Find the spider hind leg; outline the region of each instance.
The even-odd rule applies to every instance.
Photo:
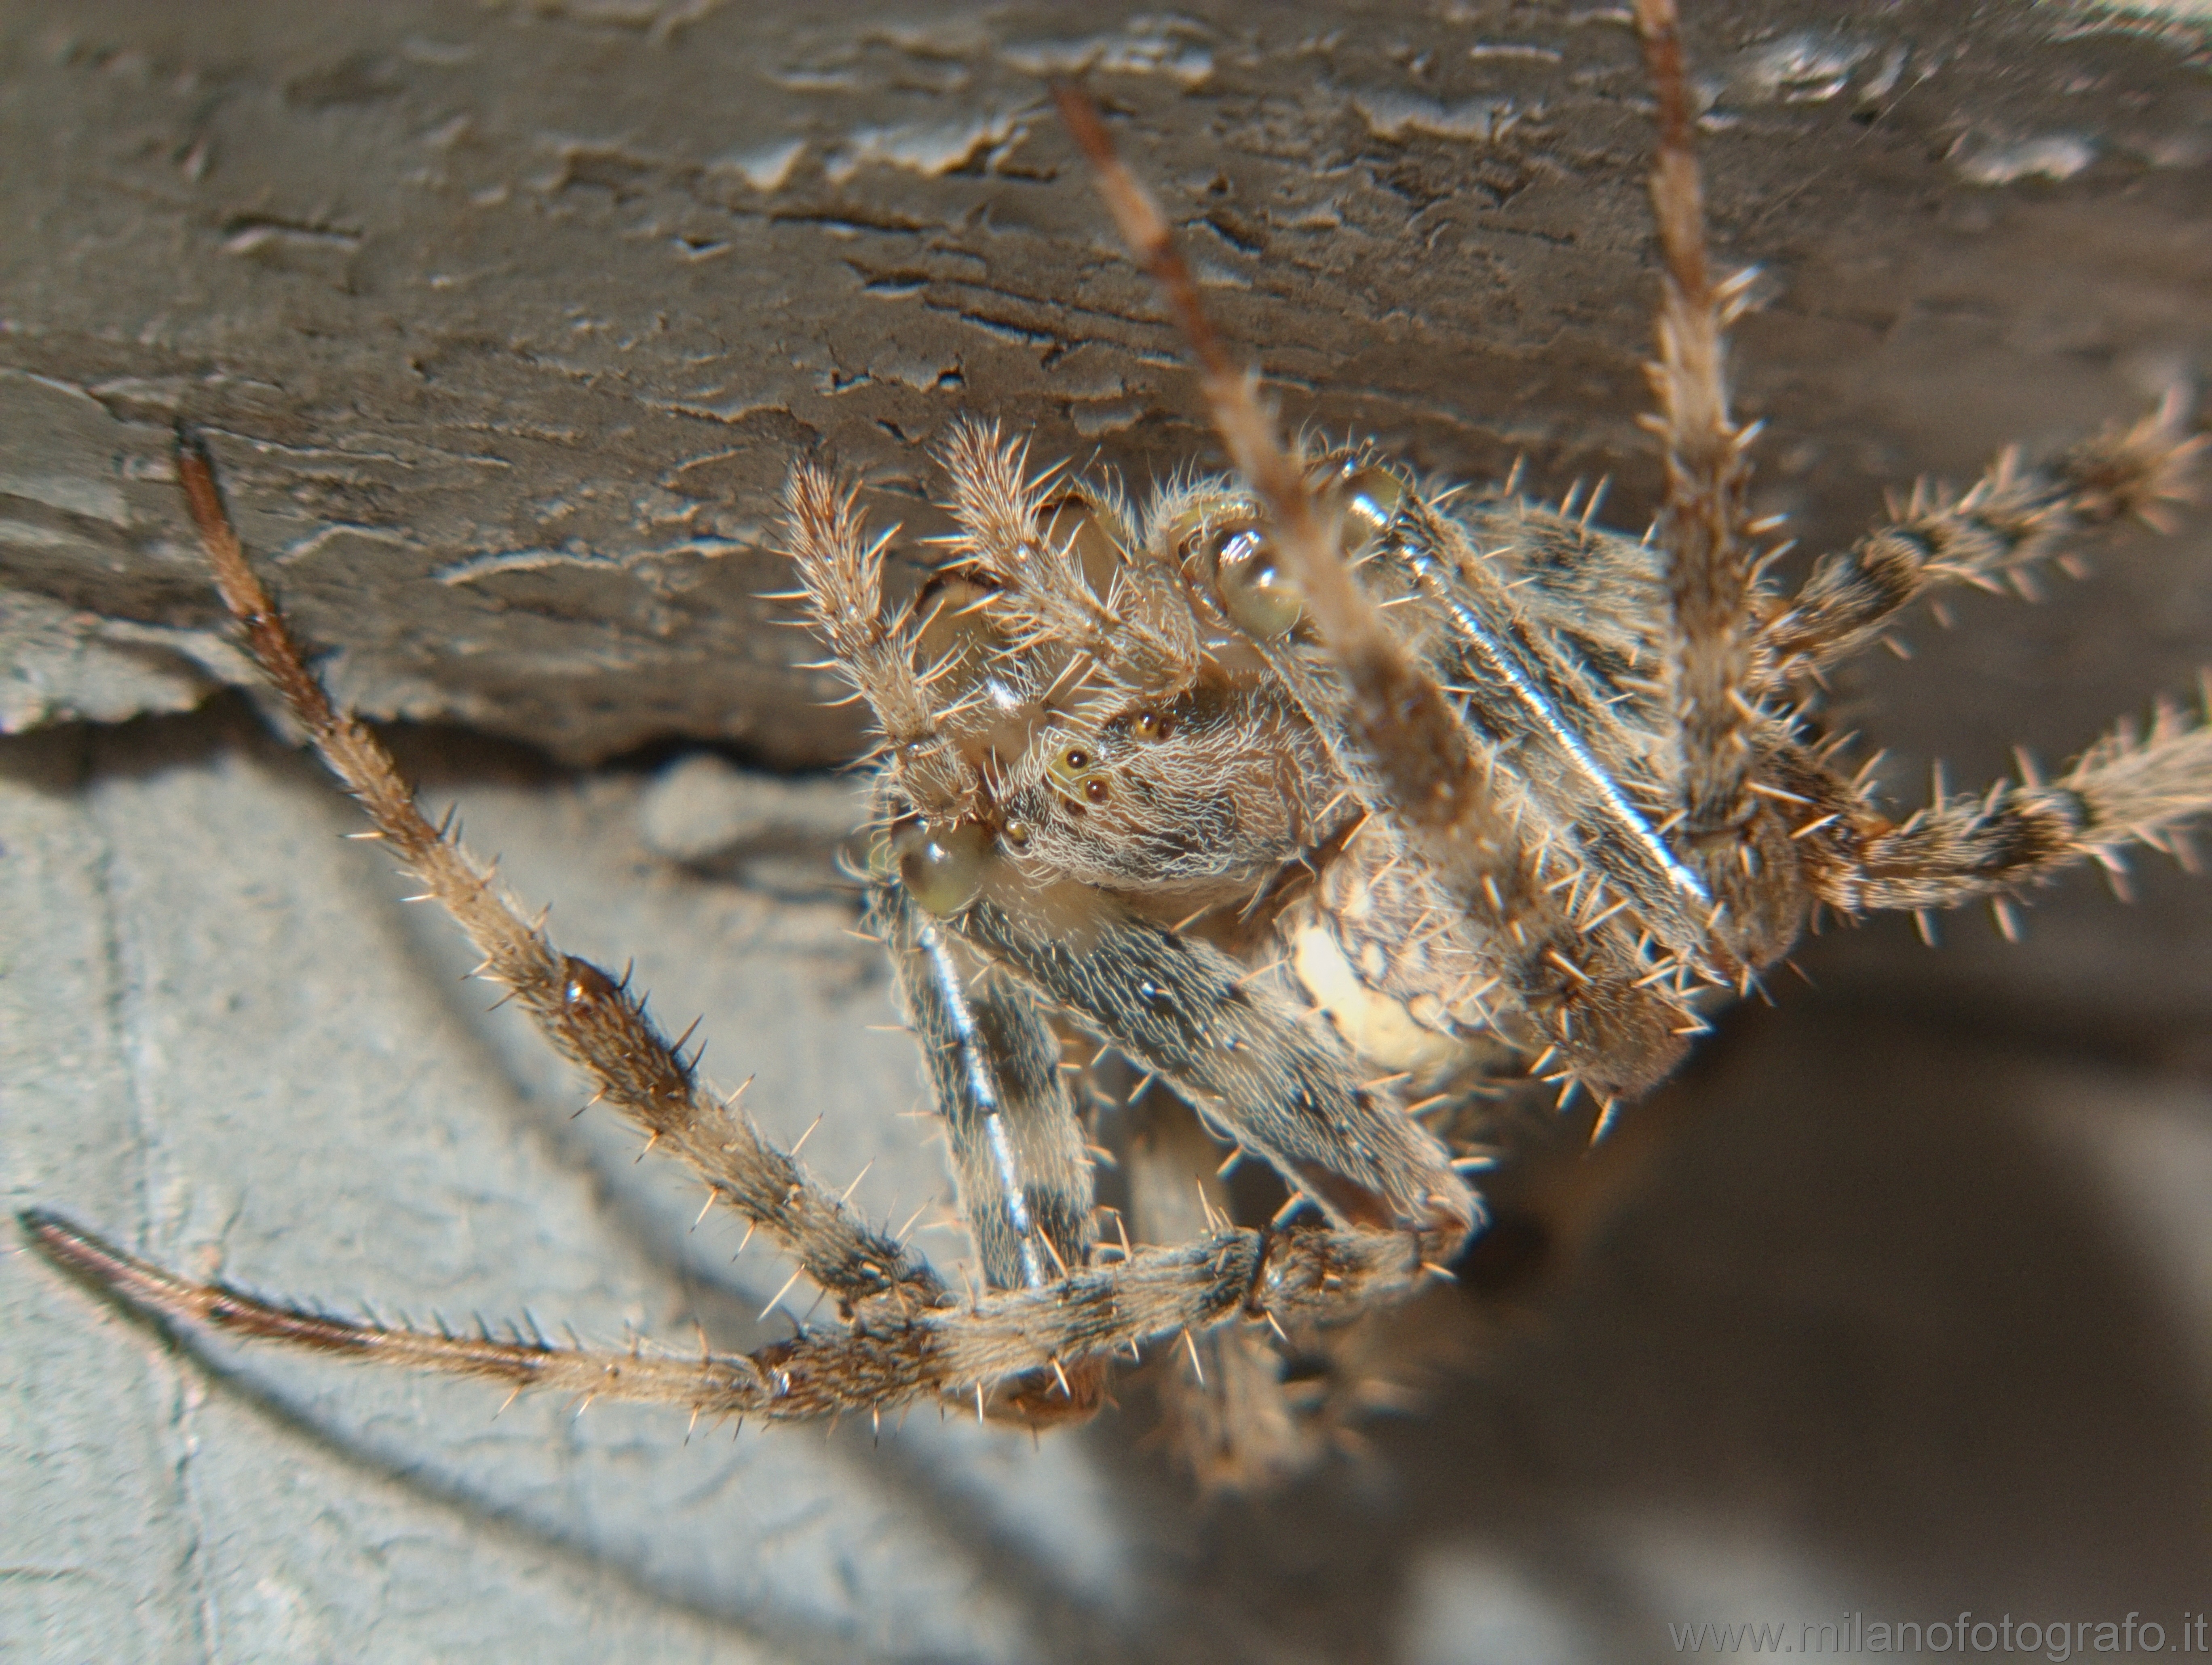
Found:
[[[2014,451],[2001,454],[1970,490],[1960,494],[1917,485],[1899,515],[1841,553],[1822,558],[1796,596],[1761,628],[1758,650],[1777,683],[1810,677],[1881,639],[1905,606],[1955,584],[2033,595],[2036,575],[2046,564],[2067,567],[2085,534],[2130,517],[2164,529],[2170,506],[2191,496],[2191,475],[2208,444],[2207,436],[2189,434],[2178,390],[2136,424],[2109,428],[2076,445],[2045,468],[2023,468]]]

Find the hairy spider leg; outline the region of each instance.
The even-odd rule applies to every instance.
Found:
[[[25,1230],[50,1258],[132,1310],[160,1320],[381,1364],[563,1390],[586,1396],[678,1406],[701,1414],[794,1421],[933,1399],[982,1402],[988,1383],[1052,1370],[1056,1361],[1103,1357],[1159,1334],[1202,1330],[1231,1319],[1279,1313],[1285,1323],[1339,1318],[1412,1288],[1426,1275],[1406,1237],[1315,1228],[1272,1234],[1249,1229],[1219,1229],[1173,1248],[1146,1250],[1039,1289],[992,1293],[967,1305],[923,1309],[872,1303],[845,1326],[823,1328],[748,1353],[680,1357],[638,1350],[556,1347],[541,1341],[503,1341],[351,1321],[254,1297],[223,1283],[188,1281],[137,1258],[46,1210],[24,1211]]]
[[[599,1098],[636,1123],[656,1147],[684,1161],[722,1199],[793,1256],[807,1274],[843,1305],[882,1299],[927,1308],[953,1299],[928,1265],[867,1222],[765,1136],[736,1102],[708,1088],[688,1060],[649,1020],[642,998],[599,967],[560,952],[540,927],[530,922],[450,830],[441,831],[423,816],[390,753],[361,722],[334,709],[279,612],[248,564],[224,506],[210,454],[195,435],[179,433],[179,474],[220,590],[261,667],[327,765],[360,803],[398,863],[425,886],[484,956],[477,975],[507,989],[557,1052],[586,1071]]]
[[[2124,847],[2141,843],[2188,859],[2183,825],[2212,810],[2212,727],[2162,704],[2148,725],[2118,724],[2053,781],[1999,782],[1982,794],[1948,796],[1897,826],[1864,811],[1856,863],[1822,890],[1821,899],[1843,911],[1942,909],[1983,898],[1996,899],[2001,923],[2012,934],[2003,904],[2008,895],[2088,859],[2097,861],[2118,879]]]
[[[1807,914],[1800,869],[1774,801],[1753,790],[1758,755],[1753,736],[1762,720],[1753,652],[1759,621],[1756,553],[1747,530],[1747,449],[1755,432],[1737,424],[1729,412],[1725,372],[1725,329],[1742,307],[1749,274],[1716,282],[1706,251],[1703,197],[1693,136],[1694,116],[1674,0],[1635,0],[1635,16],[1656,104],[1658,144],[1650,187],[1662,263],[1656,358],[1648,369],[1660,409],[1646,423],[1662,440],[1666,495],[1655,534],[1663,551],[1672,627],[1672,701],[1680,732],[1680,806],[1671,836],[1705,883],[1717,908],[1710,928],[1742,976],[1773,961],[1795,939]]]
[[[1757,645],[1770,686],[1812,675],[1879,640],[1903,608],[1954,584],[2033,597],[2035,579],[2046,563],[2065,569],[2075,560],[2073,546],[2088,533],[2132,516],[2166,530],[2169,506],[2189,498],[2189,475],[2207,445],[2206,437],[2186,434],[2182,396],[2177,389],[2156,409],[2130,427],[2115,427],[2075,446],[2045,468],[2023,468],[2014,450],[1996,458],[1973,487],[1961,494],[1917,484],[1896,518],[1872,531],[1847,551],[1822,557],[1795,596],[1761,628]]]
[[[1060,1044],[1028,990],[979,959],[948,926],[925,915],[899,883],[877,882],[869,888],[869,923],[888,945],[904,1006],[924,1054],[939,1113],[945,1123],[960,1207],[977,1249],[985,1285],[994,1290],[1040,1289],[1090,1266],[1095,1234],[1093,1183],[1089,1159],[1062,1069]],[[992,1397],[986,1412],[1037,1426],[1087,1419],[1104,1402],[1108,1364],[1095,1357],[1004,1382]]]
[[[1865,785],[1848,789],[1840,805],[1832,788],[1807,799],[1807,807],[1837,826],[1805,842],[1811,887],[1817,899],[1849,914],[1875,909],[1929,911],[1990,898],[2009,935],[2008,894],[2087,859],[2119,875],[2122,847],[2136,842],[2186,855],[2179,825],[2212,808],[2212,732],[2162,703],[2146,727],[2123,721],[2048,784],[2024,766],[2021,783],[1998,782],[1983,792],[1947,796],[1896,826],[1875,809]],[[1809,677],[1878,640],[1905,605],[1950,584],[2034,595],[2033,581],[2045,562],[2065,567],[2082,536],[2130,515],[2162,527],[2168,506],[2186,499],[2206,438],[2187,434],[2178,389],[2142,420],[2084,439],[2044,469],[2024,469],[2008,450],[1963,494],[1917,486],[1900,515],[1844,552],[1823,557],[1791,602],[1763,628],[1759,647],[1771,687]]]
[[[2115,866],[2126,842],[2160,843],[2175,825],[2212,807],[2212,737],[2165,707],[2143,736],[2122,724],[2050,786],[2034,779],[1942,801],[1897,826],[1873,809],[1863,784],[1844,788],[1842,812],[1833,810],[1842,783],[1821,763],[1810,791],[1793,791],[1768,778],[1794,723],[1797,683],[1875,639],[1902,606],[1945,583],[2030,588],[2033,569],[2082,530],[2130,514],[2156,522],[2166,504],[2186,496],[2186,477],[2205,440],[2185,436],[2178,391],[2140,422],[2084,440],[2047,470],[2022,470],[2009,452],[1959,497],[1917,489],[1899,520],[1819,564],[1791,604],[1767,606],[1744,509],[1751,437],[1728,413],[1723,332],[1741,308],[1745,279],[1713,282],[1705,245],[1703,204],[1674,0],[1636,0],[1636,17],[1657,107],[1660,141],[1650,189],[1662,256],[1662,300],[1652,379],[1661,409],[1652,426],[1665,439],[1668,496],[1660,523],[1674,629],[1674,693],[1684,760],[1679,839],[1721,904],[1714,929],[1752,972],[1787,950],[1815,900],[1851,913],[1875,908],[1932,909],[2007,893],[2088,857]]]

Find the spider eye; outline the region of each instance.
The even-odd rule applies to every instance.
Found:
[[[943,918],[966,908],[981,889],[989,860],[990,832],[975,822],[959,822],[945,827],[919,824],[902,831],[895,840],[899,875],[906,889],[926,911]]]
[[[1395,476],[1378,466],[1348,470],[1338,487],[1344,513],[1343,536],[1347,558],[1356,560],[1373,548],[1398,512],[1406,498],[1406,488]]]
[[[1047,766],[1047,772],[1056,790],[1078,805],[1105,803],[1111,796],[1110,776],[1100,767],[1097,754],[1086,744],[1067,743],[1057,748]]]
[[[1290,579],[1279,571],[1273,548],[1258,532],[1248,530],[1233,534],[1222,546],[1217,559],[1215,585],[1229,618],[1256,641],[1272,641],[1288,635],[1303,618],[1303,597]]]
[[[1166,714],[1146,709],[1136,715],[1131,724],[1132,732],[1139,739],[1146,742],[1156,742],[1166,740],[1173,731],[1173,720]]]

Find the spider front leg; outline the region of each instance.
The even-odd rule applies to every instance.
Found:
[[[897,1308],[934,1308],[953,1299],[933,1269],[899,1243],[873,1228],[762,1135],[750,1116],[700,1081],[691,1063],[651,1024],[641,997],[597,966],[559,951],[539,927],[527,920],[451,832],[430,824],[387,750],[362,723],[334,708],[283,620],[245,559],[204,445],[182,433],[176,455],[180,480],[222,596],[260,665],[325,761],[362,805],[379,836],[462,928],[484,958],[478,975],[505,986],[557,1051],[585,1070],[602,1099],[644,1129],[651,1142],[685,1162],[723,1200],[775,1240],[843,1308],[884,1302]]]
[[[1680,732],[1680,800],[1673,830],[1678,846],[1705,880],[1717,907],[1711,927],[1744,981],[1785,952],[1803,925],[1807,901],[1790,823],[1757,777],[1759,731],[1765,721],[1754,651],[1760,611],[1755,552],[1746,527],[1749,431],[1730,415],[1725,378],[1725,330],[1741,305],[1747,277],[1715,282],[1706,247],[1702,191],[1693,142],[1693,115],[1674,0],[1635,0],[1635,15],[1657,110],[1658,148],[1650,187],[1662,257],[1662,297],[1657,327],[1657,358],[1649,369],[1660,409],[1649,424],[1664,442],[1666,496],[1656,529],[1664,552],[1671,620],[1672,702]]]

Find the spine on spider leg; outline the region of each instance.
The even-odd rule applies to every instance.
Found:
[[[687,1060],[658,1032],[637,996],[589,962],[562,955],[563,973],[556,986],[515,984],[518,998],[562,1053],[596,1079],[602,1097],[645,1129],[658,1146],[688,1162],[730,1206],[777,1241],[842,1306],[885,1299],[902,1305],[936,1305],[952,1299],[933,1270],[895,1238],[867,1225],[842,1199],[810,1176],[796,1158],[769,1141],[744,1111],[702,1086]]]
[[[2072,448],[2046,469],[2022,469],[2010,451],[1999,457],[1971,490],[1959,495],[1917,486],[1901,518],[1868,535],[1846,552],[1823,557],[1790,604],[1763,631],[1759,648],[1779,677],[1802,675],[1835,663],[1877,639],[1904,607],[1936,588],[1957,583],[1996,590],[2007,582],[2027,594],[2036,568],[2047,559],[2063,562],[2069,542],[2088,530],[2132,517],[2164,528],[2166,506],[2190,498],[2192,471],[2207,443],[2203,436],[2186,437],[2179,394],[2132,427],[2112,428]]]
[[[653,1028],[639,998],[590,963],[562,954],[505,895],[453,834],[429,823],[390,754],[362,723],[332,706],[281,615],[249,566],[224,506],[208,452],[194,434],[180,431],[177,457],[180,480],[219,588],[264,671],[304,726],[325,763],[359,801],[403,866],[420,879],[485,957],[482,975],[507,986],[557,1050],[592,1077],[601,1096],[690,1164],[723,1198],[790,1249],[810,1274],[846,1303],[885,1297],[929,1306],[947,1298],[929,1267],[861,1220],[761,1135],[748,1116],[703,1089],[678,1051]]]

